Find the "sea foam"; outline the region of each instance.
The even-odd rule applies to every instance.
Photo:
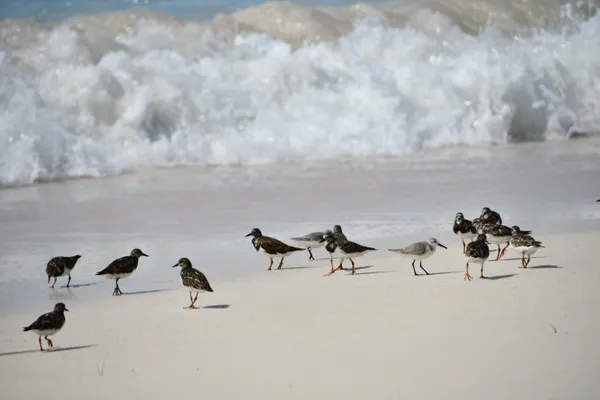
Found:
[[[473,2],[422,2],[342,7],[308,7],[286,3],[266,4],[215,17],[212,21],[188,21],[144,10],[76,17],[52,23],[12,20],[0,21],[0,187],[85,176],[100,177],[151,166],[194,165],[247,165],[403,154],[436,147],[485,145],[567,138],[574,133],[596,134],[600,125],[600,19],[592,6],[577,8],[552,2],[531,2],[527,11],[515,6],[523,2],[477,2],[488,7],[476,9]]]

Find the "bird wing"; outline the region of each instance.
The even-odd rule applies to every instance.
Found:
[[[28,330],[41,330],[39,331],[55,329],[61,326],[59,316],[54,312],[50,312],[40,316],[37,320],[27,327]]]
[[[128,273],[132,272],[136,269],[137,265],[137,258],[130,256],[125,256],[111,262],[106,268],[96,274],[96,275],[100,275],[120,273]]]
[[[493,225],[489,232],[495,236],[512,236],[512,229],[506,226],[502,225]]]
[[[57,257],[53,258],[47,263],[46,272],[48,276],[57,276],[62,275],[65,269],[65,264],[64,257]]]
[[[299,241],[318,241],[322,240],[324,233],[325,232],[312,232],[302,237],[298,237],[292,238],[292,240]]]
[[[369,247],[364,246],[354,242],[348,241],[347,241],[340,245],[339,244],[340,249],[345,253],[349,254],[354,253],[360,253],[369,250],[376,250],[376,249]]]
[[[261,248],[268,254],[283,254],[288,253],[294,251],[300,251],[305,249],[303,249],[287,245],[277,239],[265,236],[262,236],[256,240],[256,244]]]
[[[210,292],[213,292],[209,282],[203,273],[193,268],[188,268],[181,271],[182,282],[186,286]]]
[[[489,257],[489,248],[486,243],[480,242],[472,242],[467,245],[466,251],[466,255],[469,257],[476,258],[485,258]]]
[[[511,238],[511,242],[514,247],[524,247],[529,246],[538,247],[542,247],[542,242],[536,241],[532,236],[524,234],[519,234],[521,235],[516,235]]]
[[[426,251],[426,244],[423,242],[416,242],[402,248],[396,249],[392,249],[389,251],[394,251],[409,255],[421,255],[425,253]]]

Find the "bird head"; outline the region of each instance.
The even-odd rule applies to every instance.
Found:
[[[142,256],[149,257],[148,255],[144,253],[138,248],[135,248],[131,251],[130,256],[138,258]]]
[[[440,243],[439,242],[436,238],[431,238],[427,240],[431,245],[435,247],[436,246],[443,247],[441,248],[447,249],[447,247]]]
[[[60,302],[55,305],[54,310],[56,312],[62,313],[66,311],[68,312],[69,311],[66,307],[64,303]]]
[[[178,266],[182,268],[183,269],[192,267],[191,261],[187,258],[183,257],[185,258],[180,258],[177,263],[178,264],[173,265],[173,268],[178,267]]]
[[[250,233],[244,236],[247,237],[251,236],[255,237],[260,237],[262,236],[262,232],[257,228],[253,228]]]

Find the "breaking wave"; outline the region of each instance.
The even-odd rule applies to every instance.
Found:
[[[375,5],[371,3],[339,7],[310,7],[287,3],[267,3],[206,20],[187,20],[143,9],[75,17],[53,22],[11,19],[0,20],[0,187],[85,176],[100,177],[151,166],[192,165],[247,165],[308,160],[403,154],[430,148],[549,140],[599,132],[600,120],[600,20],[595,3],[547,1],[432,1],[415,0]]]

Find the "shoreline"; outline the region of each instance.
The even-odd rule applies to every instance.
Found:
[[[32,398],[44,392],[48,398],[72,399],[87,393],[91,399],[103,398],[116,390],[122,395],[160,397],[172,393],[190,396],[200,391],[211,398],[276,398],[302,398],[325,395],[360,399],[370,393],[378,398],[468,398],[595,398],[600,392],[591,375],[600,365],[600,348],[595,337],[600,321],[587,318],[600,305],[599,276],[591,260],[599,232],[538,237],[547,247],[535,254],[528,270],[517,268],[520,263],[513,250],[508,250],[506,261],[485,263],[488,280],[475,279],[463,283],[464,264],[459,240],[440,239],[449,249],[441,249],[423,264],[432,275],[413,277],[410,260],[391,254],[360,257],[356,276],[344,274],[325,277],[327,261],[316,261],[318,267],[275,271],[238,282],[214,283],[215,292],[199,296],[201,310],[183,310],[189,299],[184,289],[135,296],[109,297],[96,301],[70,305],[65,328],[53,338],[58,351],[40,355],[34,335],[21,332],[19,327],[46,310],[0,318],[0,380],[9,398]],[[69,384],[71,391],[45,392],[51,381],[53,385]],[[60,369],[64,374],[48,376],[47,368]],[[34,378],[38,385],[24,384]]]

